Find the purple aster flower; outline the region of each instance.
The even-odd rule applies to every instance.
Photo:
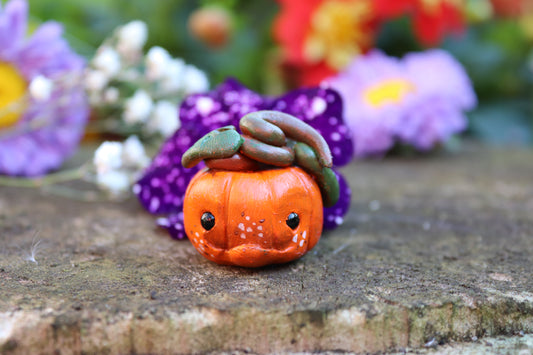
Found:
[[[301,119],[315,128],[326,140],[332,152],[334,165],[338,167],[347,164],[353,157],[353,145],[350,131],[344,123],[342,115],[342,101],[340,95],[332,89],[312,88],[296,90],[276,98],[264,97],[248,89],[234,79],[228,79],[212,91],[204,94],[191,95],[184,100],[180,109],[181,128],[163,144],[159,152],[143,176],[133,188],[141,203],[150,213],[167,215],[158,219],[158,224],[168,230],[173,238],[182,239],[186,237],[183,227],[183,216],[182,211],[184,195],[189,182],[196,173],[202,168],[201,164],[191,169],[186,169],[181,166],[181,156],[195,142],[210,131],[228,125],[238,127],[239,120],[248,113],[260,110],[273,110],[285,112]],[[349,206],[351,195],[350,189],[341,175],[336,171],[340,184],[340,198],[336,205],[324,209],[324,227],[334,228],[341,224]]]
[[[84,68],[84,60],[74,53],[62,37],[62,29],[59,24],[52,22],[43,23],[30,37],[26,39],[28,6],[25,0],[9,0],[0,11],[0,174],[23,176],[37,176],[59,167],[65,159],[71,155],[81,139],[88,116],[88,106],[80,79]],[[31,84],[37,78],[41,79],[39,85],[52,83],[48,90],[37,88],[37,95],[32,94]]]
[[[424,52],[410,54],[401,59],[389,57],[378,51],[373,51],[366,55],[356,58],[345,71],[324,83],[328,87],[336,89],[344,98],[346,122],[353,132],[355,155],[359,157],[371,155],[382,155],[397,142],[410,145],[422,151],[428,150],[466,128],[467,121],[463,112],[476,106],[476,97],[469,79],[461,65],[449,54],[442,50],[432,50]]]

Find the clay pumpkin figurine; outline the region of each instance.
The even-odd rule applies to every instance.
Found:
[[[184,198],[184,226],[188,237],[197,250],[206,258],[219,264],[252,267],[289,262],[302,256],[316,245],[322,232],[323,216],[323,206],[330,207],[338,201],[339,187],[337,179],[331,168],[332,158],[327,142],[310,126],[295,117],[276,111],[257,111],[244,116],[239,123],[242,135],[231,125],[211,132],[194,144],[182,157],[182,165],[187,168],[193,167],[203,160],[207,167],[195,175],[189,184]]]

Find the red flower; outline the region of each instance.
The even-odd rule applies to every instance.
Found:
[[[462,31],[464,27],[464,13],[463,15],[464,2],[460,0],[397,0],[393,1],[387,0],[375,0],[374,3],[376,13],[380,15],[381,19],[385,20],[398,17],[404,14],[412,16],[413,27],[415,35],[424,45],[433,46],[439,44],[448,32],[457,33]]]
[[[381,19],[385,19],[385,20],[398,17],[413,11],[416,7],[416,0],[393,0],[395,1],[387,0],[374,0],[373,4],[377,14],[379,15]]]
[[[533,8],[533,0],[491,0],[491,1],[495,14],[502,17],[509,17],[513,18],[519,17],[523,15]]]
[[[299,85],[314,85],[343,68],[356,56],[370,49],[373,45],[376,26],[376,19],[370,0],[278,0],[281,7],[280,12],[275,20],[273,31],[275,38],[284,50],[284,56],[289,67],[296,71],[295,76]]]

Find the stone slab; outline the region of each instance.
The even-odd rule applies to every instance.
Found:
[[[0,354],[177,353],[241,352],[264,353],[295,352],[344,352],[369,353],[424,349],[424,345],[476,340],[491,336],[533,333],[533,150],[492,150],[475,147],[454,155],[402,158],[354,163],[343,170],[353,189],[352,207],[342,227],[324,234],[316,248],[298,262],[254,270],[219,266],[203,259],[187,241],[175,241],[153,226],[155,218],[145,213],[134,199],[121,202],[83,202],[47,194],[39,190],[0,187]]]

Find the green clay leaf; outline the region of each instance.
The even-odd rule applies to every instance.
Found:
[[[338,180],[334,172],[331,168],[324,167],[322,170],[322,174],[319,178],[319,183],[323,197],[323,201],[324,207],[329,207],[333,206],[338,202],[340,195],[340,189]]]
[[[226,126],[209,133],[200,139],[190,148],[186,151],[182,157],[182,165],[186,168],[190,168],[196,165],[201,161],[205,159],[215,159],[228,158],[237,153],[243,142],[242,136],[237,132],[233,126]]]
[[[288,147],[278,147],[270,145],[249,137],[245,137],[244,141],[241,147],[241,153],[250,158],[263,163],[283,167],[292,165],[294,158],[294,151]]]
[[[300,167],[310,174],[315,177],[317,183],[321,191],[324,207],[331,207],[338,201],[340,194],[340,189],[339,184],[334,172],[331,168],[321,166],[316,153],[310,146],[301,142],[294,144],[295,160],[296,165]]]
[[[249,116],[260,118],[280,128],[288,138],[305,143],[312,147],[317,152],[318,160],[322,166],[331,167],[332,165],[332,154],[326,141],[314,128],[303,121],[295,117],[285,113],[277,111],[255,111],[257,112],[250,113]]]
[[[284,132],[280,128],[273,124],[266,121],[262,118],[257,116],[252,113],[245,116],[239,121],[239,126],[243,134],[250,136],[264,143],[271,145],[280,147],[285,145],[286,139]]]

